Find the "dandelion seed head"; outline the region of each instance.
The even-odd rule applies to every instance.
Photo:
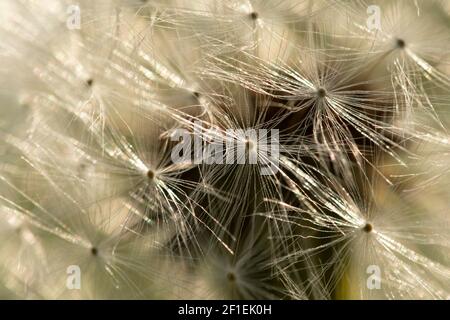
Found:
[[[366,1],[182,0],[164,1],[80,1],[68,21],[67,0],[24,1],[5,0],[0,2],[0,244],[0,284],[15,298],[62,299],[165,299],[175,297],[229,299],[323,299],[340,298],[373,299],[446,299],[450,291],[448,195],[450,176],[448,139],[449,75],[449,11],[442,1],[373,1],[379,8],[381,26],[376,25],[377,14],[370,16]],[[79,291],[65,288],[67,266],[81,267],[83,283]],[[277,129],[276,156],[259,133],[267,132]],[[380,269],[380,289],[367,288],[368,271]],[[183,161],[175,161],[172,152],[181,146],[188,139]],[[276,175],[260,175],[267,163],[276,167]],[[246,160],[235,155],[245,149]],[[258,161],[249,164],[250,155]]]

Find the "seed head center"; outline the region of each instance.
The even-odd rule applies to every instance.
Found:
[[[253,141],[251,140],[246,140],[245,143],[247,151],[248,149],[249,151],[254,149],[255,145]]]
[[[229,272],[228,274],[227,272],[227,279],[228,281],[233,282],[236,280],[236,277],[234,273],[233,272]]]
[[[366,223],[364,227],[363,226],[363,231],[367,233],[369,233],[373,231],[373,225],[369,223]]]
[[[401,49],[405,48],[406,44],[404,40],[402,39],[396,39],[396,44],[397,48]]]
[[[253,13],[249,13],[251,14],[249,15],[252,20],[257,20],[259,16],[257,12],[251,12]]]
[[[90,253],[94,256],[97,256],[98,254],[98,249],[96,247],[92,247],[90,251],[92,252]]]
[[[155,177],[155,174],[153,170],[148,170],[147,173],[147,178],[151,181],[153,181]]]
[[[317,91],[317,97],[322,98],[326,97],[327,93],[327,91],[323,88],[319,88]]]
[[[92,87],[94,82],[95,81],[91,78],[87,80],[86,79],[86,84],[88,87]]]

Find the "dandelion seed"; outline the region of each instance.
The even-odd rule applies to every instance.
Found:
[[[236,280],[236,278],[233,272],[229,272],[227,275],[227,279],[231,282],[237,281]]]
[[[91,249],[91,253],[93,256],[97,256],[98,254],[98,249],[96,247],[92,247]]]
[[[317,91],[317,95],[319,98],[323,98],[326,97],[327,93],[325,89],[323,88],[319,88]]]
[[[252,12],[250,15],[250,18],[253,20],[257,20],[258,18],[258,14],[256,12]]]
[[[92,87],[92,86],[94,82],[94,80],[92,79],[88,79],[86,82],[86,83],[88,87]]]
[[[403,49],[407,46],[406,45],[405,41],[401,39],[397,39],[396,41],[396,45],[398,47],[396,48]]]
[[[372,224],[368,223],[366,223],[363,228],[363,231],[366,233],[371,233],[373,229],[373,228]]]
[[[147,172],[147,176],[150,181],[153,181],[155,177],[155,174],[153,170],[148,170]]]

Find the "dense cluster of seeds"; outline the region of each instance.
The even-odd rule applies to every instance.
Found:
[[[77,0],[1,0],[0,15],[0,297],[43,299],[76,298],[212,299],[450,299],[450,2],[442,0],[226,0]],[[241,132],[267,132],[269,137],[276,136],[276,154],[261,145],[261,136],[247,136]],[[183,156],[201,161],[174,161],[174,152],[189,137],[193,144]],[[261,161],[228,161],[243,144],[244,155]],[[261,174],[269,164],[273,174]]]

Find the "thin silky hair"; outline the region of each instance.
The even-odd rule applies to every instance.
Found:
[[[0,4],[0,239],[0,297],[38,299],[450,299],[450,165],[450,4],[445,0],[349,1],[323,0],[80,0],[76,5],[68,0],[2,0]]]

